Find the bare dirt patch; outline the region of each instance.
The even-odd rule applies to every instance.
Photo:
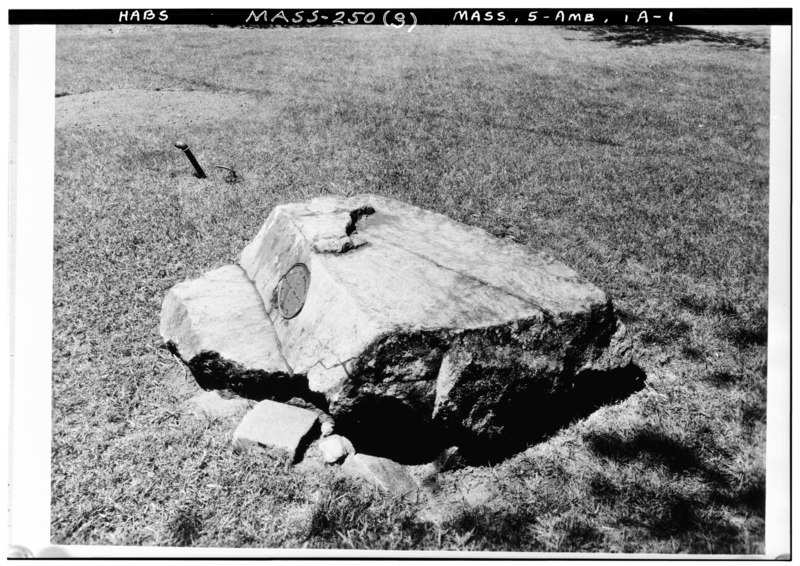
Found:
[[[55,123],[57,128],[81,127],[102,128],[141,128],[150,125],[157,127],[185,127],[243,117],[260,112],[262,108],[255,97],[248,95],[201,91],[186,91],[126,89],[94,92],[72,95],[61,95],[55,99],[56,108]]]

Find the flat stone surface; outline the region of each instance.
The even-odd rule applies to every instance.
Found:
[[[276,207],[255,239],[243,251],[240,263],[256,286],[275,325],[288,363],[302,374],[317,363],[329,369],[359,355],[382,334],[401,330],[485,328],[524,319],[581,311],[606,301],[605,294],[559,262],[532,254],[520,246],[502,241],[479,229],[470,227],[435,213],[384,198],[369,195],[346,199],[326,198]],[[311,280],[305,307],[296,318],[285,320],[279,314],[273,297],[279,278],[298,262],[310,266]],[[344,240],[353,211],[371,207],[376,212],[362,216],[355,224],[360,246],[343,253],[320,252],[322,242]],[[316,340],[305,338],[310,332]]]
[[[328,463],[335,463],[339,462],[349,455],[355,453],[353,445],[348,439],[339,435],[331,435],[323,438],[319,441],[318,446],[324,460]]]
[[[612,370],[629,362],[618,343],[624,333],[606,294],[567,266],[547,256],[433,212],[371,194],[347,198],[331,197],[275,207],[254,240],[243,251],[239,262],[260,294],[288,364],[298,373],[307,375],[310,390],[324,394],[336,423],[357,445],[355,426],[368,431],[389,412],[401,431],[407,414],[416,418],[410,440],[427,422],[461,442],[477,436],[489,443],[519,424],[527,400],[557,386],[569,387],[571,378],[585,370]],[[276,291],[280,279],[297,263],[308,267],[310,280],[302,308],[291,320],[280,315]],[[366,409],[377,418],[370,424],[363,417]]]
[[[282,401],[283,403],[301,408],[306,409],[316,414],[321,425],[325,425],[328,424],[332,431],[333,424],[333,420],[331,416],[321,409],[312,403],[300,397],[295,397]],[[325,433],[323,436],[327,436]]]
[[[306,445],[313,439],[318,430],[318,424],[317,415],[313,412],[305,409],[266,400],[257,404],[242,420],[234,432],[233,437],[234,445],[239,448],[260,447],[285,450],[289,453],[293,461],[297,461]]]
[[[220,419],[235,417],[243,415],[250,409],[252,403],[248,400],[243,398],[235,398],[227,399],[223,398],[215,391],[201,391],[187,401],[193,413],[197,418]]]
[[[366,480],[384,490],[397,495],[406,495],[416,492],[419,486],[412,476],[404,466],[388,459],[362,454],[353,454],[347,457],[341,469],[351,476]]]
[[[163,301],[160,328],[161,336],[170,348],[190,369],[203,389],[230,389],[241,394],[267,386],[270,390],[281,391],[291,385],[291,372],[283,358],[273,327],[265,312],[263,304],[252,283],[238,266],[230,265],[212,271],[197,279],[180,283],[172,288]]]

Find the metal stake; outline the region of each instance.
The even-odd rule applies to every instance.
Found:
[[[199,178],[206,178],[206,175],[202,168],[185,142],[179,141],[175,143],[175,147],[182,150],[187,157],[194,168],[196,172],[196,176]]]

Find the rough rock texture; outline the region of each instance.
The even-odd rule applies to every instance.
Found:
[[[328,463],[335,463],[339,462],[349,455],[355,453],[354,445],[346,438],[339,435],[331,435],[319,440],[318,447],[324,460]]]
[[[396,421],[404,439],[423,435],[431,454],[441,449],[439,434],[459,442],[479,441],[487,447],[502,437],[523,435],[521,418],[530,399],[570,386],[580,372],[613,370],[630,363],[623,331],[606,294],[560,262],[435,213],[374,195],[348,198],[326,198],[276,207],[252,242],[243,251],[240,263],[260,293],[289,365],[307,376],[310,389],[324,394],[339,428],[359,444],[399,444],[403,438],[368,438],[379,422]],[[284,319],[277,310],[275,291],[280,277],[298,262],[308,266],[311,274],[306,303],[296,318]]]
[[[303,450],[318,432],[318,422],[316,413],[304,409],[267,400],[259,403],[244,417],[235,431],[233,437],[234,445],[238,448],[263,447],[286,450],[290,454],[293,461],[297,461]]]
[[[178,284],[169,291],[162,305],[160,332],[169,349],[188,366],[200,386],[204,389],[226,389],[251,398],[250,392],[269,391],[273,398],[291,397],[305,384],[291,378],[291,371],[284,360],[271,323],[266,316],[262,301],[244,272],[238,266],[230,265],[212,271],[197,279]]]
[[[404,466],[388,459],[362,454],[353,454],[347,457],[341,469],[350,475],[363,479],[384,490],[397,495],[406,495],[416,492],[419,486]]]
[[[347,198],[324,198],[276,207],[239,259],[243,273],[231,266],[175,287],[165,301],[162,317],[162,336],[189,366],[203,388],[227,388],[255,398],[304,398],[334,417],[337,431],[349,437],[360,451],[406,460],[429,461],[448,445],[469,446],[479,454],[520,444],[534,431],[545,432],[548,420],[567,420],[606,398],[604,391],[631,392],[644,375],[631,361],[630,346],[607,295],[559,261],[432,212],[381,197],[366,195]],[[298,262],[310,270],[307,293],[297,315],[285,319],[278,308],[280,280]],[[587,393],[573,406],[570,395],[579,390]]]

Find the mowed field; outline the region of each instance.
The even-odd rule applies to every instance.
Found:
[[[624,29],[599,32],[574,28],[418,27],[411,33],[384,28],[274,29],[61,27],[57,33],[52,486],[51,539],[58,544],[693,553],[762,553],[764,536],[768,242],[769,62],[768,29],[743,41],[707,30],[655,31],[633,39]],[[275,205],[316,196],[377,193],[442,213],[561,259],[610,294],[636,343],[647,386],[618,404],[605,406],[502,462],[441,473],[441,486],[410,500],[395,499],[348,479],[336,468],[312,465],[293,467],[266,455],[234,453],[230,441],[236,419],[197,419],[186,410],[191,378],[162,345],[158,330],[161,301],[171,285],[234,261]],[[173,142],[186,140],[210,176],[200,181]],[[236,181],[214,165],[234,168]]]

